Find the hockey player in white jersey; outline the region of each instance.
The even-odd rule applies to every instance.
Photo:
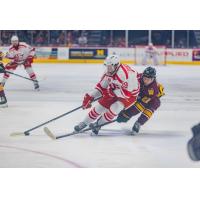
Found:
[[[122,110],[129,107],[134,104],[139,93],[140,88],[140,84],[138,80],[138,73],[127,65],[121,64],[118,55],[111,55],[106,58],[104,64],[106,68],[106,72],[103,75],[100,81],[96,86],[93,92],[89,94],[85,94],[84,99],[82,105],[83,109],[91,108],[91,103],[95,98],[101,97],[96,106],[91,109],[87,115],[84,120],[74,127],[75,132],[79,132],[87,126],[91,128],[93,133],[98,134],[100,128],[95,127],[100,125],[113,120],[120,112]],[[91,123],[95,121],[95,123]]]
[[[149,44],[145,49],[144,55],[142,61],[142,65],[147,65],[149,60],[152,60],[153,63],[152,64],[156,66],[157,65],[159,64],[158,59],[158,51],[156,47],[152,45],[154,44],[150,43]]]
[[[10,45],[9,50],[7,53],[5,57],[11,60],[5,67],[5,70],[8,71],[13,72],[19,65],[23,65],[30,78],[32,79],[34,84],[34,88],[37,90],[39,90],[39,85],[37,80],[36,75],[33,70],[32,67],[33,60],[35,55],[35,48],[34,48],[23,42],[19,42],[19,40],[17,36],[12,36],[11,41],[11,47]],[[5,73],[1,82],[2,85],[4,86],[10,75],[9,73]]]

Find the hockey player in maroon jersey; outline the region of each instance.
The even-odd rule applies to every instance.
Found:
[[[140,73],[140,92],[137,99],[136,103],[128,109],[121,112],[120,113],[117,118],[117,122],[121,123],[122,122],[126,122],[132,117],[140,113],[142,113],[141,114],[135,123],[132,129],[132,133],[133,135],[139,133],[140,127],[146,123],[151,117],[155,111],[159,108],[161,103],[160,101],[160,97],[164,95],[164,89],[162,85],[157,83],[156,78],[156,72],[155,68],[151,67],[147,67],[141,75]]]
[[[19,40],[17,36],[12,36],[11,41],[11,45],[5,57],[11,60],[5,67],[6,71],[8,71],[13,72],[19,65],[23,65],[30,78],[32,79],[34,84],[34,88],[37,90],[39,90],[39,85],[37,80],[36,75],[33,70],[32,67],[33,60],[35,55],[35,48],[34,48],[23,42],[19,42]],[[5,73],[1,82],[2,85],[5,85],[6,82],[10,76],[10,74],[9,73]]]
[[[95,126],[98,126],[104,123],[112,121],[120,112],[122,110],[129,107],[134,104],[139,93],[140,85],[138,79],[138,73],[127,65],[121,64],[118,55],[111,55],[106,58],[104,64],[106,68],[106,71],[100,81],[96,86],[93,92],[89,94],[85,94],[84,99],[82,105],[83,109],[91,108],[91,102],[96,98],[101,96],[101,97],[96,106],[92,108],[83,121],[74,127],[75,132],[79,132],[83,129],[88,125],[89,125],[93,132],[97,135],[100,128],[95,128]],[[95,123],[91,123],[95,121]]]

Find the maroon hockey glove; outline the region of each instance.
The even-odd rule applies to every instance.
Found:
[[[82,104],[82,108],[85,109],[90,108],[92,105],[91,104],[94,99],[95,98],[91,96],[87,93],[86,95],[85,93],[84,99]]]

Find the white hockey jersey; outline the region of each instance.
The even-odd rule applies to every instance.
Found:
[[[6,58],[11,59],[11,60],[14,59],[16,60],[17,57],[17,62],[19,63],[25,61],[28,56],[34,56],[35,54],[35,48],[32,47],[24,42],[19,42],[19,45],[16,47],[13,46],[13,45],[9,47],[9,50],[6,55]]]
[[[118,97],[122,98],[127,99],[133,96],[138,96],[140,88],[140,84],[138,78],[138,73],[128,66],[128,65],[122,64],[121,63],[117,71],[114,75],[110,76],[105,73],[100,81],[95,87],[102,95],[104,91],[105,90],[110,87],[113,89],[114,94]]]
[[[157,48],[153,46],[147,46],[145,49],[145,53],[152,57],[153,57],[153,56],[158,54]]]

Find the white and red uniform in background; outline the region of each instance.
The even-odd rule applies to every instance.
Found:
[[[149,44],[145,49],[144,57],[143,58],[142,63],[143,65],[147,65],[149,60],[151,60],[152,58],[153,64],[153,65],[157,65],[159,64],[158,59],[158,54],[159,56],[157,48],[154,46],[152,45],[154,44]]]
[[[5,67],[6,70],[12,72],[20,65],[24,65],[24,67],[29,76],[32,80],[36,80],[36,76],[32,68],[33,59],[35,55],[35,48],[34,48],[23,42],[19,42],[17,46],[12,45],[9,47],[9,51],[7,52],[5,57],[11,60]],[[5,73],[3,77],[2,83],[5,84],[10,75],[11,74]]]
[[[95,120],[99,118],[98,124],[102,124],[106,122],[112,121],[120,112],[121,110],[126,109],[135,103],[135,102],[140,90],[140,84],[138,80],[138,73],[127,65],[123,64],[118,64],[120,65],[116,68],[116,72],[112,75],[105,73],[98,84],[96,86],[94,92],[90,94],[91,95],[86,94],[85,98],[91,98],[92,100],[98,97],[103,96],[98,102],[96,106],[92,108],[86,117],[83,122],[88,125]],[[87,108],[87,104],[86,106],[85,108]],[[84,102],[83,105],[84,107]]]

